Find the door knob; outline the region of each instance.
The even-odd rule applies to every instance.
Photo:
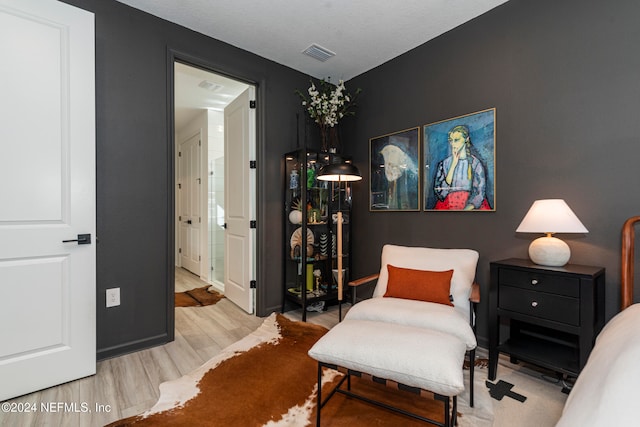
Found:
[[[77,242],[79,246],[80,245],[85,244],[91,244],[91,234],[77,234],[77,239],[65,240],[61,241],[64,243],[73,242]]]
[[[186,221],[188,225],[189,224],[192,224],[192,219],[191,221],[190,219]]]

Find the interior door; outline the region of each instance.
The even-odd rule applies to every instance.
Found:
[[[200,276],[201,255],[200,250],[201,216],[201,198],[200,194],[202,182],[201,172],[201,135],[197,133],[179,145],[179,179],[178,188],[180,200],[179,209],[179,248],[180,266]]]
[[[93,374],[96,368],[95,177],[95,105],[94,14],[54,0],[27,1],[19,0],[0,0],[0,156],[3,160],[0,169],[0,328],[0,401]]]
[[[255,87],[250,87],[225,108],[224,116],[225,144],[225,220],[227,226],[225,236],[225,296],[248,313],[254,313],[254,291],[251,287],[251,282],[255,276],[255,228],[251,228],[250,222],[255,219],[255,193],[256,169],[250,167],[250,161],[255,159],[255,109],[250,108],[250,101],[255,99]]]

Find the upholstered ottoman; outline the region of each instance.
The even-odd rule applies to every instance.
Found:
[[[431,392],[440,400],[444,401],[445,426],[454,425],[457,401],[455,397],[464,390],[463,372],[462,368],[466,351],[466,345],[458,338],[432,329],[368,320],[347,319],[327,332],[307,353],[318,362],[318,395],[317,424],[320,425],[320,412],[327,400],[322,401],[321,380],[322,367],[327,367],[335,369],[343,368]],[[349,390],[340,389],[341,382],[336,391],[357,398],[363,398]],[[412,414],[407,414],[439,426],[441,423]],[[454,402],[450,410],[450,400]]]

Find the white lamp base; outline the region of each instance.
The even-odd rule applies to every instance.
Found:
[[[558,267],[563,266],[570,260],[570,247],[564,242],[556,237],[546,236],[537,239],[532,242],[529,247],[529,256],[534,263],[545,266],[554,266]]]

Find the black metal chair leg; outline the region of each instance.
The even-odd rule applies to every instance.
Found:
[[[457,424],[457,396],[455,396],[453,397],[454,401],[453,415],[453,425],[456,426]]]

